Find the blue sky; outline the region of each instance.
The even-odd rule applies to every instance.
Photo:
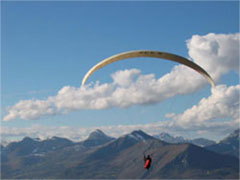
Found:
[[[2,19],[2,40],[1,77],[2,87],[1,91],[2,99],[2,119],[8,114],[7,107],[12,107],[19,102],[25,100],[41,100],[46,101],[50,96],[54,98],[62,88],[67,86],[77,88],[81,87],[81,81],[86,72],[94,65],[103,59],[117,53],[132,50],[145,49],[165,51],[180,55],[188,58],[191,44],[187,48],[187,41],[195,35],[205,38],[210,33],[219,38],[218,34],[235,34],[239,32],[239,2],[156,2],[130,2],[1,2]],[[183,95],[178,95],[155,104],[149,103],[148,105],[134,104],[126,108],[115,107],[99,110],[94,109],[90,110],[79,109],[64,113],[56,113],[56,115],[42,115],[35,118],[26,120],[18,116],[8,121],[2,121],[2,136],[8,138],[21,135],[37,136],[39,132],[33,132],[34,127],[41,127],[43,132],[48,131],[48,127],[57,127],[80,128],[85,134],[75,134],[75,139],[86,136],[86,133],[97,127],[111,126],[114,130],[119,124],[130,130],[149,124],[164,121],[167,113],[179,114],[199,103],[201,99],[211,97],[211,87],[208,85],[200,86],[191,93],[187,92]],[[112,82],[111,75],[120,70],[131,69],[135,68],[141,71],[141,75],[154,74],[156,79],[160,78],[171,71],[177,64],[172,62],[164,61],[131,59],[132,60],[115,63],[97,72],[89,78],[87,83],[99,81],[100,85]],[[231,66],[226,70],[222,70],[221,76],[216,74],[217,84],[224,84],[228,87],[235,86],[239,83],[238,72]],[[189,127],[187,135],[198,136],[204,136],[215,139],[234,128],[230,126],[214,134],[208,129],[199,129],[199,133],[194,133],[194,128]],[[164,131],[179,135],[187,136],[182,129],[177,132],[174,128],[165,129],[163,125],[162,128],[152,131],[146,128],[142,128],[151,134]],[[110,130],[102,129],[113,135],[119,135]],[[17,129],[20,134],[6,133]],[[238,54],[233,61],[240,58]],[[27,128],[29,133],[24,134]],[[231,64],[231,59],[226,63]],[[230,117],[224,116],[225,120]],[[84,128],[89,129],[84,132]],[[60,133],[56,135],[65,135]]]

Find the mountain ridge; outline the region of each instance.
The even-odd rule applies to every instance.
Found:
[[[154,137],[155,137],[166,142],[171,143],[189,143],[194,144],[201,147],[208,146],[216,143],[217,142],[204,138],[187,139],[186,139],[181,136],[173,136],[167,133],[164,132],[157,135],[154,135]]]
[[[115,139],[115,138],[108,136],[102,131],[99,129],[97,129],[91,133],[90,134],[87,139],[81,142],[80,143],[84,145],[86,147],[92,147],[104,144],[111,141]]]
[[[27,154],[8,154],[9,161],[4,161],[2,168],[2,177],[14,179],[44,178],[51,179],[111,179],[138,179],[185,178],[230,178],[239,179],[239,160],[234,157],[226,155],[222,155],[188,143],[180,144],[172,144],[162,141],[151,136],[140,130],[137,130],[100,145],[87,147],[80,143],[74,143],[71,145],[58,148],[48,152],[43,156],[30,156]],[[143,154],[151,154],[153,159],[152,166],[149,171],[144,170],[143,165]],[[30,139],[25,139],[24,142],[33,141]]]
[[[239,129],[237,129],[232,133],[230,134],[225,138],[219,142],[219,143],[204,147],[207,149],[221,154],[225,154],[237,157],[238,159],[239,157],[239,151],[240,147],[239,145],[240,139],[239,135],[240,131]]]

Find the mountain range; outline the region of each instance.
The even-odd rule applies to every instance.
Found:
[[[219,143],[206,146],[206,149],[222,154],[225,154],[234,156],[238,158],[239,158],[239,144],[240,140],[239,136],[240,130],[238,129],[236,130],[228,136],[219,142]]]
[[[167,133],[164,133],[164,132],[157,135],[155,135],[153,136],[163,141],[170,143],[189,143],[202,147],[209,146],[215,144],[217,143],[214,141],[203,138],[190,139],[186,139],[181,136],[177,136],[175,137]]]
[[[30,179],[34,178],[41,179],[41,178],[48,179],[170,179],[177,178],[182,179],[186,178],[197,179],[239,179],[239,159],[226,153],[221,153],[188,143],[168,143],[151,136],[140,130],[125,135],[118,138],[113,138],[106,135],[101,130],[96,130],[84,141],[76,143],[64,138],[54,137],[46,140],[32,139],[28,137],[19,142],[11,143],[5,147],[2,147],[1,155],[2,159],[1,168],[1,178],[10,179]],[[143,166],[143,154],[152,154],[152,166],[149,170],[145,170]],[[220,142],[229,144],[236,141],[232,140],[237,137],[232,134]],[[239,151],[239,143],[237,147]]]

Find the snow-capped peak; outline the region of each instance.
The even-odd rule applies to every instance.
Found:
[[[105,138],[109,139],[112,137],[107,136],[104,132],[99,129],[97,129],[91,133],[88,138],[88,140],[93,139],[107,139]]]
[[[144,141],[148,139],[153,139],[153,137],[148,135],[142,131],[140,130],[136,130],[138,131],[134,131],[130,134],[126,135],[126,136],[131,138],[137,141]]]

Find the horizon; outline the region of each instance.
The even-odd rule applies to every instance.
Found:
[[[131,134],[136,131],[141,131],[148,135],[152,136],[152,137],[163,134],[167,134],[175,138],[180,137],[184,138],[184,140],[192,140],[200,138],[203,138],[199,136],[195,138],[188,138],[181,136],[174,136],[171,134],[164,132],[162,132],[158,134],[153,134],[151,135],[145,132],[140,129],[137,130],[137,129],[130,132],[126,134],[121,135],[116,137],[110,136],[100,129],[95,129],[95,130],[91,132],[83,139],[73,139],[65,137],[55,136],[50,137],[46,137],[43,139],[42,139],[38,137],[33,137],[27,136],[23,137],[20,139],[10,140],[7,142],[2,142],[1,140],[1,145],[5,147],[11,143],[20,142],[24,140],[25,138],[29,138],[35,140],[46,141],[44,140],[52,139],[56,137],[57,138],[62,138],[67,139],[75,143],[78,143],[87,140],[90,136],[91,133],[95,132],[99,130],[105,134],[106,136],[111,137],[117,139],[125,136]],[[240,128],[238,128],[228,134],[226,134],[224,138],[228,137],[229,136],[234,132],[240,129]],[[219,143],[222,139],[220,141],[216,141],[212,139],[208,139],[204,138],[203,139],[214,141],[215,143]],[[159,139],[158,137],[157,139]]]

